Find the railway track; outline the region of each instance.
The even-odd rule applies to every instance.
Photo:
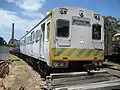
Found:
[[[120,64],[109,62],[108,62],[104,64],[108,65],[107,66],[107,68],[103,68],[113,75],[119,78],[120,78]]]
[[[104,67],[99,71],[90,71],[92,72],[88,74],[87,72],[80,72],[64,73],[54,73],[49,75],[51,76],[47,76],[46,79],[45,85],[44,88],[48,90],[94,90],[98,89],[103,90],[111,90],[116,89],[114,90],[118,89],[117,90],[119,89],[120,90],[120,65],[110,64],[106,64],[106,67]]]
[[[107,90],[120,89],[120,69],[114,67],[117,67],[115,66],[119,67],[120,65],[117,65],[113,63],[105,63],[104,67],[99,71],[91,71],[91,73],[83,72],[84,71],[78,72],[73,72],[55,73],[51,73],[48,77],[47,75],[46,80],[44,85],[44,89],[49,90],[94,90],[98,89],[103,90]],[[43,76],[44,76],[45,73],[43,71],[39,70],[38,69],[34,64],[30,63],[29,63],[33,68]]]
[[[118,67],[120,66],[113,63],[108,63],[106,64],[105,62],[105,67],[104,67],[99,71],[92,71],[92,72],[88,74],[87,72],[73,72],[55,73],[51,73],[48,77],[47,75],[45,83],[44,85],[44,89],[49,90],[81,90],[79,89],[84,90],[93,90],[100,89],[105,90],[120,89],[120,69],[116,68],[115,69],[116,65]],[[44,72],[40,70],[38,70],[38,69],[34,64],[30,63],[29,64],[38,72],[39,72],[42,77],[45,78],[45,72]]]

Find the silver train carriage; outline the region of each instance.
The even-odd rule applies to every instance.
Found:
[[[44,19],[43,19],[34,27],[24,36],[21,38],[20,43],[20,53],[21,53],[30,57],[32,57],[38,60],[37,63],[44,63],[44,66],[43,64],[39,64],[44,67],[46,66],[46,65],[52,68],[67,68],[72,66],[76,66],[79,68],[80,65],[84,63],[85,64],[91,63],[94,64],[100,64],[103,62],[104,58],[104,22],[103,17],[96,13],[90,10],[84,8],[64,7],[62,8],[56,8],[51,11],[48,15],[46,15]]]

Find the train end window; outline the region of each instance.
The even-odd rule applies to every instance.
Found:
[[[57,33],[56,33],[58,37],[68,37],[69,35],[69,21],[67,20],[61,19],[59,19],[56,21],[57,25]]]
[[[93,24],[92,27],[92,39],[96,40],[100,40],[101,38],[101,25],[97,24]]]

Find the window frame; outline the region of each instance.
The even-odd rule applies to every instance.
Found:
[[[56,34],[55,32],[57,38],[69,38],[70,36],[70,21],[66,19],[57,19],[56,22],[56,31],[55,29]],[[57,32],[58,30],[57,31],[58,23],[57,25],[58,20],[61,20],[68,21],[69,28],[68,32],[68,36],[67,37],[63,36],[65,37],[61,36],[63,37],[59,36],[58,36]]]

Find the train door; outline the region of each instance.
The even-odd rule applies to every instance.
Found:
[[[40,33],[40,42],[39,46],[40,44],[39,48],[40,52],[39,50],[40,58],[42,55],[42,47],[41,49],[42,43],[42,33]]]
[[[101,25],[97,24],[93,24],[92,27],[92,38],[93,42],[92,40],[94,49],[103,49],[103,44],[101,39],[102,37],[101,38],[102,34]]]
[[[44,58],[44,44],[45,32],[45,23],[41,25],[41,30],[40,43],[40,57],[43,58]]]
[[[50,42],[49,38],[50,34],[49,36],[50,32],[49,34],[50,30],[50,20],[46,22],[45,29],[45,40],[44,49],[45,57],[46,61],[44,62],[49,62],[49,40]]]
[[[34,40],[34,32],[35,31],[31,32],[31,46],[30,55],[33,56],[33,52],[34,48],[33,46]]]

